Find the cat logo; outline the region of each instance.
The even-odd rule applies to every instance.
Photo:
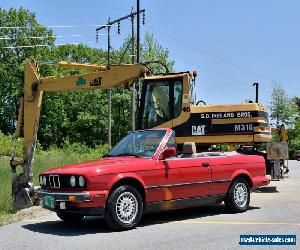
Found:
[[[197,126],[192,126],[192,135],[205,135],[205,125],[199,125]]]

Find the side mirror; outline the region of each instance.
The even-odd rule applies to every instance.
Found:
[[[165,149],[161,154],[159,158],[160,160],[164,160],[171,157],[176,157],[177,153],[176,155],[176,148],[174,147],[169,147]]]

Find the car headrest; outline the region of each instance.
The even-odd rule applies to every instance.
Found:
[[[195,142],[185,142],[183,146],[183,152],[181,153],[186,154],[192,154],[196,153],[196,147]]]

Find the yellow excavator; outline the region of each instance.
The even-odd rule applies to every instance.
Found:
[[[171,127],[176,132],[177,144],[182,144],[188,141],[193,141],[197,144],[202,144],[239,143],[249,143],[270,142],[272,137],[267,110],[264,106],[258,103],[250,103],[219,105],[208,105],[203,101],[197,101],[194,95],[193,90],[195,86],[195,74],[191,75],[188,71],[182,73],[178,73],[148,77],[144,78],[142,96],[138,116],[138,128],[143,129],[155,127]]]
[[[258,143],[271,142],[272,136],[266,107],[258,103],[248,103],[224,105],[207,105],[202,101],[197,102],[194,91],[196,74],[188,72],[173,73],[156,76],[148,76],[147,64],[108,65],[85,64],[61,62],[57,63],[57,67],[89,70],[91,72],[82,74],[63,76],[54,76],[40,77],[38,64],[34,61],[30,61],[25,65],[24,80],[24,89],[19,112],[15,137],[19,137],[23,133],[24,140],[23,151],[23,159],[19,161],[15,160],[14,155],[11,160],[11,167],[13,174],[12,194],[14,198],[13,207],[15,211],[32,205],[31,195],[34,194],[32,168],[43,96],[43,92],[72,91],[118,88],[122,87],[128,88],[139,78],[143,78],[141,98],[137,118],[137,129],[144,129],[156,127],[169,127],[175,129],[179,151],[184,142],[193,141],[200,147],[213,144],[232,143]],[[16,169],[18,165],[23,166],[23,172],[18,175]]]

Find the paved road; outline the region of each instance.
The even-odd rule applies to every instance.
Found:
[[[296,234],[300,241],[300,162],[290,161],[290,174],[282,181],[272,182],[270,186],[275,186],[258,193],[252,193],[250,210],[241,214],[226,214],[222,205],[155,214],[145,216],[140,226],[133,230],[122,232],[113,232],[106,228],[102,218],[92,218],[86,219],[79,225],[69,227],[62,222],[53,214],[0,227],[0,249],[75,249],[175,249],[233,249],[248,248],[257,249],[257,247],[239,246],[239,234]],[[271,249],[285,249],[280,246],[272,246]],[[286,247],[286,249],[299,249],[299,244],[295,247]]]

